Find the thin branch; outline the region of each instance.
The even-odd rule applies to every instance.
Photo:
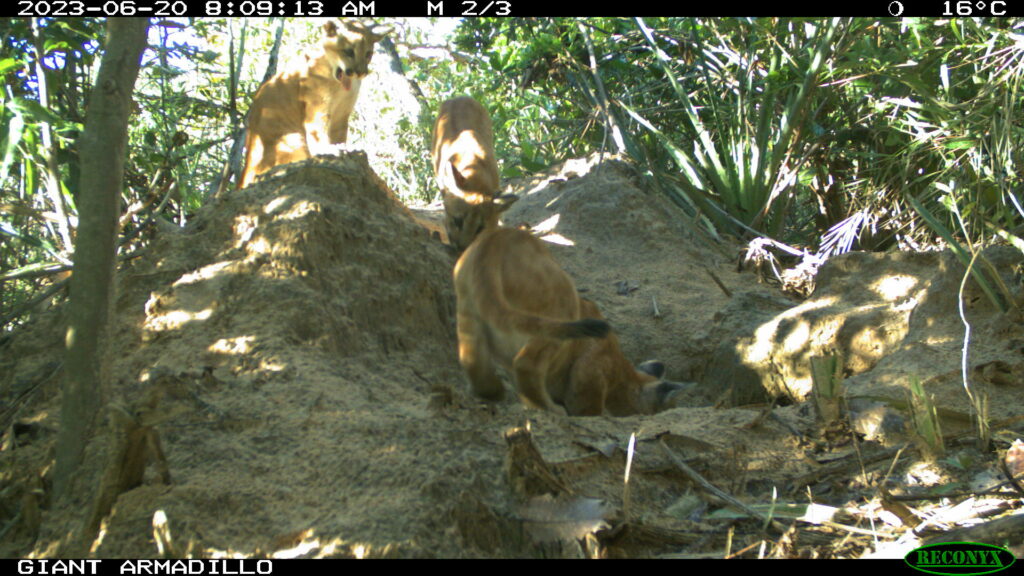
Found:
[[[70,280],[70,276],[55,283],[43,292],[15,309],[7,315],[0,319],[0,327],[6,326],[10,322],[16,319],[38,304],[53,296],[58,292],[66,287]]]
[[[706,266],[703,266],[703,268],[713,281],[727,297],[731,298],[733,296],[731,292],[715,274],[715,273]]]
[[[989,437],[989,430],[987,424],[985,410],[982,404],[987,404],[984,399],[975,398],[970,385],[968,368],[969,362],[969,350],[971,327],[966,317],[963,294],[967,280],[971,275],[972,268],[981,251],[970,247],[974,252],[962,279],[958,293],[958,310],[960,318],[964,326],[964,334],[961,363],[962,375],[962,383],[975,415],[981,446],[987,445]]]
[[[594,48],[588,29],[578,22],[579,29],[584,39],[588,51],[590,70],[594,78],[601,111],[605,119],[606,125],[609,128],[618,153],[621,154],[626,152],[626,148],[622,131],[609,106],[607,94],[605,90],[603,81],[598,70]]]
[[[0,275],[0,282],[19,280],[32,279],[50,276],[71,269],[71,265],[53,262],[39,266],[34,266],[27,270],[23,268],[22,269],[6,273]]]
[[[681,471],[694,482],[707,492],[722,500],[732,507],[736,508],[752,517],[759,519],[777,530],[784,531],[785,527],[778,522],[759,512],[713,485],[685,463],[665,444],[663,440],[659,439],[659,445],[675,467]]]

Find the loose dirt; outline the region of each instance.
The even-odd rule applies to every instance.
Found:
[[[122,270],[110,345],[114,360],[108,396],[131,408],[147,395],[160,398],[150,422],[162,442],[170,484],[150,465],[142,484],[118,496],[91,553],[99,557],[157,557],[153,516],[162,510],[178,556],[420,557],[722,555],[730,525],[736,530],[733,551],[766,537],[780,556],[857,556],[871,541],[776,515],[784,524],[801,526],[800,546],[761,531],[763,520],[735,520],[672,463],[678,457],[719,488],[750,504],[791,503],[814,501],[842,508],[877,496],[893,458],[862,468],[858,455],[907,443],[907,386],[916,378],[934,398],[949,432],[971,429],[970,410],[959,374],[964,330],[956,308],[963,267],[949,254],[852,254],[832,259],[819,274],[817,291],[802,302],[736,268],[737,247],[711,238],[677,206],[649,190],[631,166],[613,159],[576,160],[508,187],[522,198],[505,216],[506,225],[526,225],[545,238],[580,290],[601,307],[631,360],[661,359],[671,379],[699,384],[679,407],[651,416],[571,418],[525,410],[514,397],[498,405],[485,405],[469,395],[457,358],[451,273],[456,256],[416,220],[441,223],[438,211],[409,212],[357,153],[278,168],[259,184],[227,195],[201,211],[186,230],[160,235],[147,255]],[[3,439],[0,556],[74,555],[114,443],[104,430],[91,445],[71,503],[49,499],[49,472],[57,423],[64,310],[57,307],[0,343],[0,387],[8,426]],[[990,417],[1018,430],[1024,367],[1024,332],[1019,315],[999,314],[970,282],[965,299],[973,328],[968,368],[978,394],[987,394]],[[826,434],[815,424],[808,367],[810,356],[841,352],[853,425],[860,433],[856,451],[848,433]],[[1014,298],[1020,302],[1019,253],[1005,250],[990,253]],[[993,457],[976,452],[974,465],[938,468],[958,480],[994,477]],[[921,451],[909,443],[897,470],[926,461]],[[832,472],[835,461],[855,464]],[[629,465],[628,504],[623,485]]]

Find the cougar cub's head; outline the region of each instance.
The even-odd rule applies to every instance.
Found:
[[[347,85],[351,77],[365,77],[368,72],[368,65],[371,60],[375,43],[384,38],[391,28],[379,27],[370,28],[360,22],[347,20],[337,23],[332,20],[324,24],[324,38],[323,45],[324,53],[330,56],[334,61],[334,77]]]
[[[511,194],[503,194],[495,196],[475,193],[464,194],[460,195],[444,191],[442,195],[445,211],[446,228],[451,245],[460,251],[465,250],[481,232],[488,228],[497,228],[500,215],[506,210],[517,200],[518,196]]]
[[[641,384],[636,404],[638,413],[651,414],[676,407],[676,403],[695,387],[692,383],[673,382],[664,379],[665,367],[660,361],[647,361],[635,367]],[[610,407],[613,411],[616,407]]]

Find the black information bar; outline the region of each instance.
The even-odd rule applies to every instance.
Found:
[[[273,574],[276,561],[265,559],[107,559],[22,559],[0,561],[6,574],[24,576],[116,576],[143,575],[222,576],[265,576]]]
[[[562,17],[745,16],[810,17],[845,16],[880,17],[1004,17],[1022,15],[1024,3],[1019,0],[869,0],[865,2],[810,2],[760,3],[722,1],[701,3],[657,0],[643,5],[619,0],[583,3],[554,0],[16,0],[2,4],[0,16],[147,16],[160,18],[205,16],[214,17],[360,17],[365,18],[434,16],[439,17]]]

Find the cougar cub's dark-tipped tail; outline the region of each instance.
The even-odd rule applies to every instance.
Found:
[[[568,339],[583,338],[602,338],[608,335],[611,328],[609,324],[603,320],[592,318],[585,318],[577,321],[562,324],[559,337]]]

